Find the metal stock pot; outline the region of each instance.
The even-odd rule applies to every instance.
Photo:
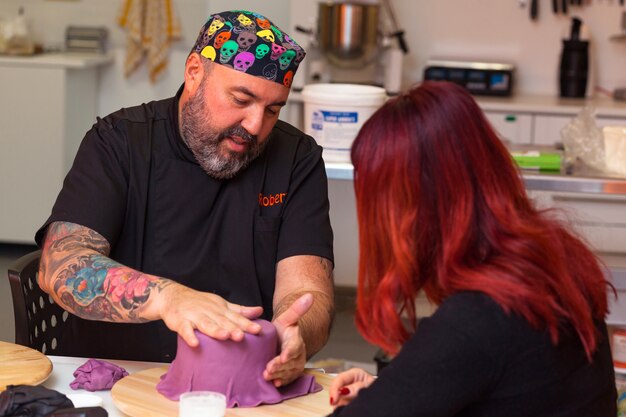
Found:
[[[331,62],[339,67],[350,68],[359,67],[372,62],[379,52],[379,43],[381,35],[379,28],[379,22],[380,8],[378,4],[372,4],[345,2],[319,3],[318,16],[318,40],[320,49],[328,58]]]

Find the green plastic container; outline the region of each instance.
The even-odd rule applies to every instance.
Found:
[[[542,152],[536,151],[527,151],[521,152],[515,151],[510,153],[520,168],[525,169],[529,169],[543,171],[560,171],[561,167],[561,155],[557,153]]]

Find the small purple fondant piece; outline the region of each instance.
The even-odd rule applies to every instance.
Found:
[[[278,354],[278,336],[273,324],[264,320],[256,320],[262,327],[261,334],[255,335],[246,333],[242,342],[216,340],[196,331],[200,343],[198,347],[192,348],[179,336],[176,357],[166,374],[162,376],[156,388],[160,393],[171,400],[178,400],[181,394],[190,391],[214,391],[222,393],[227,397],[227,407],[251,407],[263,404],[274,404],[292,398],[321,390],[322,388],[311,375],[303,375],[289,385],[278,388],[263,378],[263,372],[268,362]]]
[[[70,383],[70,387],[75,390],[80,389],[84,389],[88,391],[109,390],[120,379],[128,375],[128,373],[125,369],[106,361],[93,359],[90,359],[73,372],[75,379]]]

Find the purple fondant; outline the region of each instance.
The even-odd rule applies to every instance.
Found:
[[[255,335],[246,333],[242,342],[216,340],[196,331],[200,343],[198,347],[192,348],[186,344],[182,338],[178,337],[177,354],[168,371],[157,385],[158,392],[172,400],[178,400],[181,394],[190,391],[213,391],[223,393],[226,397],[228,407],[251,407],[263,404],[274,404],[292,398],[321,390],[322,388],[311,375],[303,375],[289,385],[278,388],[263,378],[263,372],[268,362],[278,354],[278,336],[273,324],[264,320],[256,320],[262,327],[261,334]]]
[[[75,390],[79,389],[83,389],[90,391],[106,390],[111,389],[115,382],[129,374],[125,369],[106,361],[93,359],[90,359],[73,372],[75,379],[70,383],[70,387]]]

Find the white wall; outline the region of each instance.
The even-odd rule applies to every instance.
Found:
[[[517,65],[517,92],[557,94],[557,75],[562,33],[567,32],[571,17],[551,14],[550,2],[540,2],[540,18],[536,21],[530,21],[527,8],[519,8],[519,1],[485,0],[392,0],[401,27],[406,31],[406,36],[411,52],[405,59],[403,85],[407,86],[420,80],[426,61],[430,58],[447,58],[509,61]],[[103,71],[100,88],[99,113],[106,114],[120,107],[172,95],[180,85],[184,61],[199,29],[210,12],[234,8],[249,8],[268,15],[302,43],[308,42],[305,36],[292,30],[296,24],[315,28],[318,0],[280,0],[264,1],[242,0],[175,0],[174,4],[183,25],[184,35],[182,40],[173,45],[169,68],[157,85],[150,84],[145,67],[141,68],[127,80],[122,75],[125,33],[115,22],[123,0],[83,0],[71,1],[49,0],[0,0],[0,17],[9,18],[14,16],[20,6],[24,6],[36,37],[48,47],[58,47],[63,44],[65,27],[71,25],[107,26],[110,30],[111,50],[115,56],[115,64]],[[613,41],[609,38],[620,31],[622,9],[615,0],[594,3],[574,11],[589,26],[595,55],[597,84],[610,90],[616,87],[626,86],[626,40]]]
[[[391,0],[400,26],[405,32],[411,53],[405,58],[403,86],[407,86],[421,80],[424,67],[428,58],[447,58],[502,61],[514,63],[517,67],[517,91],[542,94],[557,94],[558,89],[557,78],[562,33],[569,31],[571,16],[578,15],[589,27],[592,38],[592,51],[596,56],[598,85],[610,89],[621,86],[626,87],[626,40],[612,41],[608,38],[621,31],[622,9],[617,1],[595,1],[586,6],[573,9],[568,16],[552,14],[550,1],[539,1],[540,12],[538,21],[530,21],[528,8],[521,8],[518,0]],[[318,1],[314,0],[292,0],[291,17],[292,24],[314,27]],[[298,41],[307,41],[303,35],[293,34]]]
[[[289,17],[289,0],[276,0],[259,2],[240,0],[174,0],[174,5],[183,29],[183,38],[172,45],[169,66],[156,84],[150,83],[146,67],[142,66],[127,79],[123,74],[123,68],[125,52],[125,31],[117,25],[117,18],[123,4],[124,0],[78,0],[74,1],[52,0],[0,0],[0,18],[9,19],[15,16],[20,6],[24,6],[34,37],[47,48],[58,48],[64,45],[65,29],[68,25],[82,26],[106,26],[109,30],[109,49],[115,58],[114,64],[102,70],[99,91],[98,114],[104,115],[123,107],[137,104],[174,95],[182,82],[184,63],[201,27],[212,12],[238,8],[250,8],[270,16],[277,22],[286,21]],[[94,121],[81,121],[87,129]]]
[[[399,26],[405,30],[410,52],[404,60],[403,86],[407,87],[421,80],[424,67],[429,58],[439,58],[512,62],[517,66],[515,91],[531,94],[558,95],[558,70],[563,34],[568,33],[573,15],[579,16],[588,26],[591,34],[592,55],[596,84],[610,90],[621,86],[626,88],[626,40],[613,41],[609,38],[620,31],[622,10],[617,1],[595,2],[591,5],[576,9],[568,16],[552,14],[549,1],[540,1],[539,20],[530,21],[528,8],[521,8],[518,1],[486,0],[392,0]],[[335,233],[335,283],[342,285],[356,285],[358,254],[357,227],[352,182],[332,179],[329,184],[329,195],[331,203],[331,219]],[[316,28],[317,0],[291,0],[291,24]],[[295,32],[294,38],[305,45],[308,41],[307,36]]]
[[[557,95],[557,75],[562,33],[567,32],[571,17],[552,15],[549,2],[540,1],[540,19],[530,22],[527,8],[519,8],[519,0],[391,0],[411,51],[405,59],[403,85],[408,86],[420,80],[426,61],[430,58],[476,59],[513,62],[517,67],[517,92]],[[24,6],[33,26],[35,35],[47,46],[62,46],[65,27],[70,24],[79,25],[108,26],[111,37],[111,49],[115,56],[115,63],[102,71],[98,109],[104,115],[121,107],[173,95],[181,83],[184,61],[199,29],[210,12],[236,8],[247,8],[266,14],[305,45],[307,37],[292,30],[295,25],[315,27],[318,0],[174,0],[184,28],[184,38],[173,46],[168,70],[156,85],[150,84],[145,66],[127,79],[122,75],[125,33],[116,25],[116,18],[123,0],[80,0],[76,1],[28,0],[0,0],[0,17],[13,17],[20,5]],[[619,32],[622,10],[615,0],[596,2],[574,13],[589,25],[596,65],[597,84],[609,90],[626,84],[626,40],[610,41],[610,36]],[[336,279],[340,285],[356,284],[357,236],[352,183],[345,181],[330,181],[331,215],[335,231]],[[94,121],[76,120],[87,129]]]

